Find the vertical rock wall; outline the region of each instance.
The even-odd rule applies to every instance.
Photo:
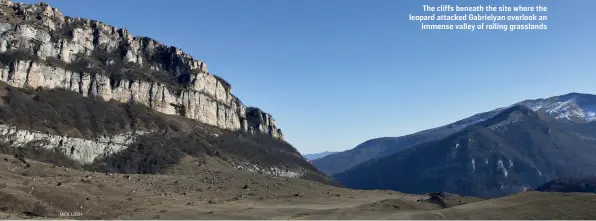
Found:
[[[15,87],[44,88],[61,88],[77,92],[84,96],[96,96],[106,100],[115,100],[121,102],[135,102],[146,105],[159,112],[172,115],[176,114],[225,129],[264,133],[283,140],[283,136],[270,115],[257,108],[247,107],[236,97],[232,94],[231,85],[215,75],[209,73],[204,62],[195,59],[177,48],[161,44],[154,40],[144,37],[134,37],[125,29],[121,29],[91,20],[64,16],[58,10],[43,3],[32,5],[11,2],[6,0],[0,0],[0,79]],[[127,75],[131,70],[135,73]]]

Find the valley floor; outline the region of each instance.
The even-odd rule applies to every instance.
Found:
[[[180,164],[169,171],[169,175],[104,174],[59,167],[27,159],[28,164],[9,155],[0,155],[0,219],[38,218],[93,219],[368,219],[596,219],[596,194],[570,194],[529,192],[499,199],[483,200],[470,197],[448,196],[444,198],[446,206],[428,201],[428,196],[413,195],[390,191],[367,191],[338,188],[311,181],[266,176],[219,167],[216,159],[209,159],[209,166],[200,165],[196,159],[186,157]]]

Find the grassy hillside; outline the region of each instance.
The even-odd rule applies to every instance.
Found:
[[[327,177],[323,175],[300,155],[296,149],[286,142],[265,135],[236,132],[221,129],[178,116],[171,116],[155,112],[146,107],[130,103],[106,102],[100,99],[82,97],[75,92],[60,90],[40,90],[18,89],[0,82],[0,123],[15,126],[21,129],[37,131],[44,133],[88,139],[138,130],[154,132],[140,137],[139,141],[120,153],[98,161],[87,168],[92,170],[134,173],[158,173],[176,164],[185,156],[201,157],[206,156],[216,157],[228,162],[246,162],[264,168],[274,167],[307,171],[304,178],[330,183]],[[3,148],[4,152],[12,154],[17,153],[52,163],[61,162],[63,158],[59,153],[54,153],[50,150],[35,149],[35,144],[30,144],[30,149],[17,150],[9,147]],[[41,155],[40,151],[50,151]]]

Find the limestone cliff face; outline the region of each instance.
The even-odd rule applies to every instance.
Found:
[[[35,146],[51,150],[56,150],[62,153],[67,157],[83,165],[87,165],[124,150],[131,144],[137,141],[139,136],[150,133],[145,131],[137,131],[133,133],[118,134],[113,136],[103,136],[92,140],[65,136],[61,136],[19,129],[13,126],[0,124],[0,142],[8,144],[14,147],[25,148],[29,146]],[[229,161],[235,169],[264,174],[282,177],[287,177],[300,178],[307,172],[303,169],[280,169],[280,167],[263,167],[246,162],[235,162]]]
[[[26,147],[29,145],[39,146],[48,149],[57,149],[68,157],[82,164],[91,164],[96,159],[108,156],[127,148],[131,144],[135,141],[137,136],[148,132],[138,131],[134,133],[122,134],[109,137],[100,137],[94,140],[89,140],[77,138],[47,134],[17,129],[16,127],[0,124],[0,141],[8,144],[14,147]]]
[[[93,96],[121,102],[135,102],[146,105],[159,112],[172,115],[176,114],[225,129],[264,133],[283,140],[283,135],[276,126],[272,117],[258,108],[247,107],[236,97],[232,94],[231,86],[221,78],[209,73],[204,62],[195,59],[177,48],[161,44],[154,40],[144,37],[134,37],[125,29],[121,29],[96,21],[64,16],[56,9],[42,3],[31,5],[0,0],[0,79],[16,87],[45,88],[62,88],[77,92],[84,96]]]

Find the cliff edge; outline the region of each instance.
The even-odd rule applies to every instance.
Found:
[[[125,29],[112,26],[93,20],[65,16],[58,10],[45,3],[29,4],[16,3],[6,0],[0,0],[0,80],[19,88],[44,89],[64,89],[76,92],[87,97],[98,97],[106,101],[114,100],[122,103],[131,102],[145,105],[156,111],[170,115],[178,115],[224,129],[266,134],[283,140],[283,134],[276,126],[272,116],[255,107],[247,107],[233,94],[231,85],[221,78],[208,72],[207,65],[203,62],[192,57],[178,48],[165,45],[146,37],[134,37]]]

